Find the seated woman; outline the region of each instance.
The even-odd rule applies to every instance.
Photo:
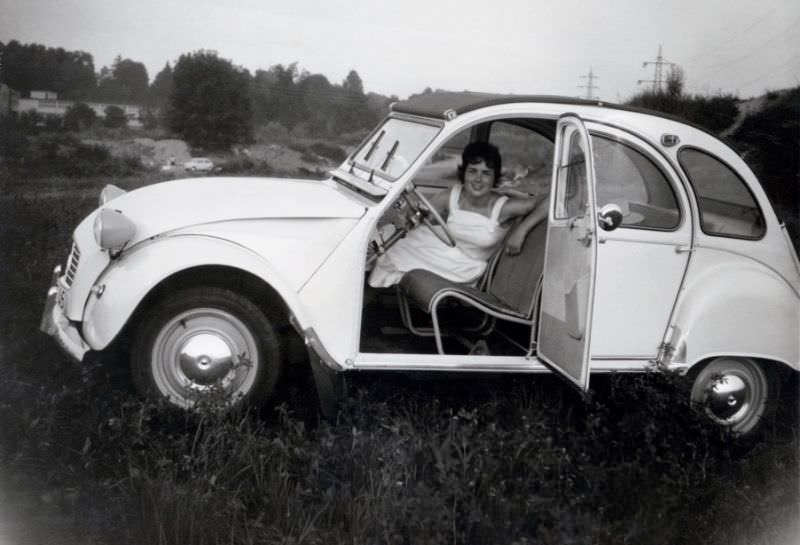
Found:
[[[500,179],[502,161],[498,148],[485,142],[473,142],[465,147],[459,169],[460,183],[435,195],[430,201],[443,218],[456,243],[452,248],[444,243],[429,229],[416,228],[377,259],[368,281],[371,287],[387,287],[397,284],[405,272],[415,269],[427,269],[453,281],[467,283],[474,283],[483,273],[491,256],[506,237],[511,223],[519,217],[526,217],[507,238],[506,251],[518,252],[527,233],[540,221],[546,217],[546,203],[542,200],[512,197],[503,194],[496,186]]]

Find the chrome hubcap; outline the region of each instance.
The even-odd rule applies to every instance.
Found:
[[[752,393],[746,382],[741,377],[727,372],[716,379],[708,392],[707,403],[707,409],[718,419],[725,421],[737,420],[740,415],[748,413],[752,400]]]
[[[187,378],[200,385],[211,385],[224,378],[234,366],[234,353],[224,338],[213,333],[200,333],[186,340],[178,349],[178,356],[180,368]]]
[[[691,398],[693,403],[700,406],[713,421],[727,428],[735,434],[743,434],[753,429],[758,423],[765,410],[768,393],[767,379],[763,369],[754,361],[744,358],[721,358],[712,362],[700,372],[692,389]]]
[[[256,338],[247,326],[233,314],[217,308],[197,308],[179,314],[167,322],[160,330],[153,345],[152,358],[153,379],[158,390],[175,404],[190,408],[204,393],[221,392],[232,401],[238,396],[245,395],[254,387],[258,363],[258,347]]]

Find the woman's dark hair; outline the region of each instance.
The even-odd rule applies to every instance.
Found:
[[[462,162],[458,169],[458,175],[459,179],[463,184],[465,171],[467,164],[476,164],[482,161],[490,168],[494,170],[495,177],[494,184],[499,183],[501,178],[502,164],[501,156],[497,147],[486,142],[478,141],[469,144],[465,147],[462,153]]]

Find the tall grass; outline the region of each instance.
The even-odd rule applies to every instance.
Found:
[[[0,407],[5,432],[3,460],[9,467],[41,476],[41,484],[72,513],[79,532],[100,542],[165,544],[282,543],[781,543],[797,534],[797,443],[784,437],[751,450],[741,450],[689,409],[682,379],[657,375],[610,377],[595,399],[584,401],[553,379],[493,378],[480,382],[446,378],[419,382],[387,376],[363,379],[335,423],[318,421],[308,407],[283,404],[261,415],[238,410],[220,411],[209,405],[192,414],[178,411],[163,404],[142,402],[112,388],[100,364],[73,375],[69,385],[51,393],[33,385],[3,386],[4,400],[32,399],[25,411],[14,410],[11,402]]]

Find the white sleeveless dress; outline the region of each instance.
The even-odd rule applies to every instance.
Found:
[[[398,283],[405,272],[418,268],[429,270],[456,282],[471,283],[477,280],[483,273],[490,257],[504,237],[508,229],[500,225],[498,221],[501,210],[508,198],[504,196],[499,197],[493,205],[489,217],[479,213],[460,209],[458,203],[462,187],[460,184],[453,186],[449,198],[449,212],[446,224],[456,243],[456,247],[449,247],[435,236],[424,224],[417,227],[377,259],[368,281],[371,287],[388,287]]]

